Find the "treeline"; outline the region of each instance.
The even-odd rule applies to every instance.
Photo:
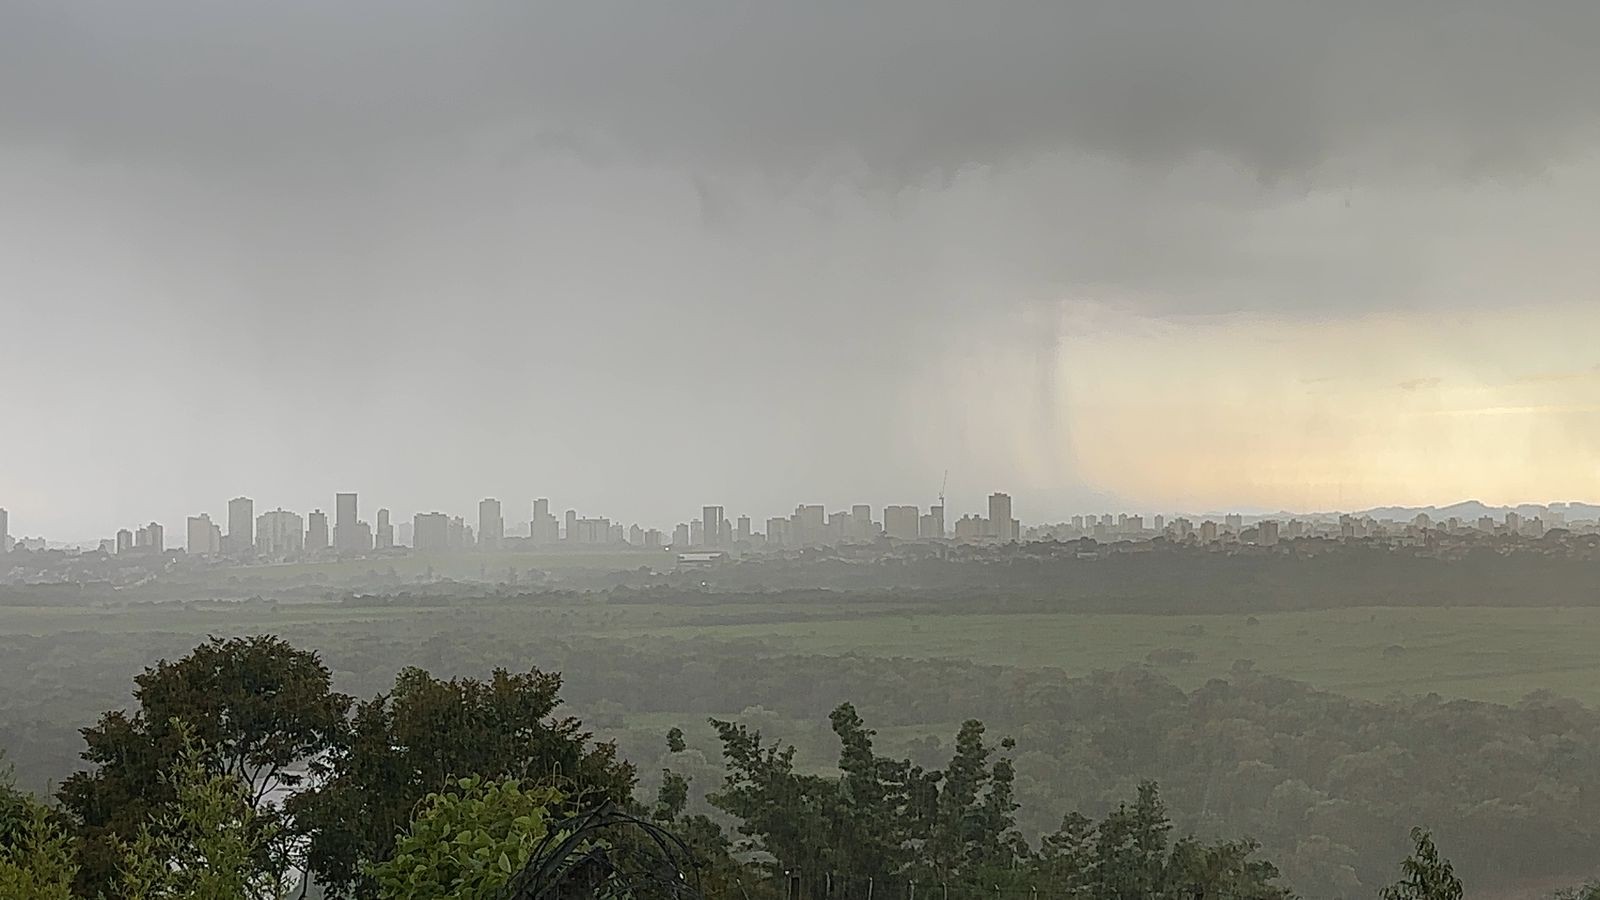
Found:
[[[875,733],[849,703],[831,711],[838,775],[808,774],[795,766],[795,749],[734,721],[712,720],[725,768],[709,798],[713,814],[691,812],[689,779],[668,768],[651,804],[635,796],[637,772],[612,743],[595,741],[577,719],[559,713],[561,677],[541,670],[448,680],[407,668],[386,692],[362,702],[337,692],[318,656],[271,637],[211,639],[177,662],[162,662],[137,676],[133,712],[112,711],[83,731],[87,768],[63,783],[52,806],[8,787],[0,790],[0,894],[7,897],[250,900],[280,896],[289,870],[308,867],[334,898],[497,897],[553,828],[581,810],[620,804],[679,833],[692,849],[694,879],[709,897],[832,898],[863,882],[893,897],[923,889],[962,899],[1022,894],[1107,900],[1204,897],[1279,900],[1291,894],[1251,841],[1178,838],[1154,784],[1147,783],[1098,820],[1070,811],[1038,842],[1027,841],[1018,826],[1017,746],[1009,737],[993,742],[977,719],[960,725],[948,763],[935,770],[878,752]],[[1427,898],[1454,878],[1421,834],[1399,889],[1421,877]],[[668,758],[689,753],[681,730],[666,735]]]
[[[1099,820],[1136,793],[1140,781],[1157,780],[1177,829],[1212,840],[1250,834],[1299,891],[1313,897],[1369,896],[1389,878],[1411,823],[1432,822],[1474,884],[1505,887],[1555,875],[1580,880],[1597,871],[1600,713],[1574,702],[1536,694],[1512,706],[1424,697],[1377,703],[1351,699],[1239,667],[1229,677],[1183,691],[1157,672],[1140,667],[1085,677],[956,661],[795,655],[761,642],[612,640],[539,636],[539,627],[464,606],[443,620],[295,626],[287,635],[298,644],[318,648],[341,688],[358,696],[395,695],[395,669],[411,665],[442,679],[473,678],[495,668],[526,672],[531,659],[565,676],[560,694],[641,768],[640,782],[653,789],[665,767],[692,775],[696,804],[723,778],[721,744],[705,729],[689,728],[685,753],[667,754],[659,740],[663,728],[715,716],[781,735],[797,747],[798,768],[815,772],[834,765],[837,741],[826,716],[846,700],[883,732],[876,744],[933,771],[953,757],[959,724],[974,717],[1020,741],[1012,756],[1017,794],[1028,800],[1016,814],[1019,830],[1033,843],[1058,829],[1060,810],[1077,809]],[[8,684],[1,737],[31,788],[65,778],[83,743],[73,729],[125,698],[127,678],[149,659],[182,655],[195,638],[154,632],[105,637],[87,632],[48,638],[0,637],[0,671]]]

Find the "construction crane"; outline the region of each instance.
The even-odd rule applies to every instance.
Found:
[[[948,468],[944,472],[943,478],[938,496],[940,509],[944,511],[945,505],[945,496],[948,480]]]

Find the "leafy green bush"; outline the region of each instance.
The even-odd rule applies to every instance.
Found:
[[[377,883],[382,900],[435,900],[446,897],[467,900],[493,897],[527,862],[537,844],[547,836],[552,810],[560,809],[564,797],[554,788],[529,785],[517,779],[486,781],[477,777],[457,780],[454,790],[427,795],[417,816],[399,838],[392,858],[369,868],[368,874]]]

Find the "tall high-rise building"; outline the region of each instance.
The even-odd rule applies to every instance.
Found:
[[[163,526],[155,522],[150,522],[144,529],[148,535],[148,545],[149,549],[156,553],[165,553],[164,530]]]
[[[942,505],[931,506],[928,514],[922,517],[920,532],[920,537],[942,539],[946,537],[945,510]]]
[[[9,533],[9,515],[6,509],[0,507],[0,553],[9,552],[12,546],[12,542]]]
[[[806,546],[818,544],[823,542],[826,522],[824,506],[802,504],[797,506],[790,520],[790,526],[788,530],[788,543],[794,546]]]
[[[766,540],[768,545],[781,548],[787,544],[790,524],[790,519],[783,517],[771,517],[766,520]]]
[[[285,557],[297,555],[304,550],[306,537],[302,517],[298,514],[280,509],[260,514],[256,521],[255,544],[258,553],[273,557]]]
[[[854,537],[860,540],[866,541],[874,539],[878,534],[872,516],[870,504],[857,504],[852,506],[851,513],[851,523],[855,531]]]
[[[443,551],[449,548],[450,534],[450,519],[446,514],[439,512],[414,514],[412,532],[413,548],[419,551]]]
[[[534,500],[532,518],[530,522],[530,538],[535,545],[542,545],[556,543],[559,539],[559,533],[560,527],[558,521],[550,512],[550,502],[546,497]]]
[[[564,534],[565,540],[572,542],[576,542],[576,535],[578,515],[576,509],[567,509],[564,514],[565,522],[565,530]]]
[[[718,546],[722,544],[724,513],[724,508],[720,506],[709,506],[703,506],[703,514],[701,519],[705,546]]]
[[[315,509],[307,516],[307,532],[305,546],[307,551],[314,552],[325,551],[330,547],[329,534],[329,525],[326,513],[319,509]]]
[[[690,546],[705,546],[705,533],[702,520],[697,518],[689,522],[689,537],[688,542]]]
[[[675,550],[680,550],[690,545],[691,541],[690,526],[686,523],[679,523],[674,530],[672,540],[672,545]]]
[[[335,550],[340,553],[360,552],[357,529],[359,520],[358,509],[358,495],[354,493],[337,493],[336,498],[336,506],[333,537]]]
[[[1261,546],[1276,546],[1279,542],[1279,523],[1274,520],[1264,520],[1258,523],[1258,535],[1257,544]]]
[[[221,553],[223,544],[219,526],[211,520],[209,514],[203,513],[197,516],[189,516],[186,523],[186,552],[191,555],[216,555]]]
[[[752,525],[750,517],[747,515],[738,516],[735,536],[736,540],[741,543],[746,543],[750,541],[752,537]]]
[[[128,553],[135,549],[135,536],[133,532],[125,528],[119,530],[116,535],[116,553],[121,554]]]
[[[1238,514],[1226,514],[1224,520],[1224,529],[1226,533],[1236,535],[1242,531],[1243,521],[1242,515]]]
[[[1200,542],[1209,544],[1217,541],[1218,535],[1218,526],[1216,522],[1208,519],[1202,522],[1199,528],[1199,538]]]
[[[397,545],[405,547],[410,547],[414,546],[414,522],[402,522],[395,526],[396,534],[396,541]]]
[[[386,508],[380,508],[377,514],[377,523],[374,535],[374,544],[377,549],[389,549],[395,546],[395,530],[391,520],[391,511]]]
[[[1012,542],[1018,539],[1012,515],[1012,499],[1007,493],[995,492],[989,496],[988,505],[990,528],[995,538],[1001,542]]]
[[[917,506],[903,505],[890,505],[883,508],[883,524],[885,536],[901,540],[916,540],[920,534],[920,511]]]
[[[504,523],[500,501],[493,498],[486,498],[479,502],[479,522],[477,532],[478,546],[486,550],[499,550],[502,544],[504,535]]]
[[[227,552],[237,555],[246,555],[255,547],[253,499],[245,497],[237,497],[228,503],[228,531],[225,546]]]
[[[629,529],[627,540],[629,544],[635,547],[643,546],[645,531],[639,524],[635,523]]]

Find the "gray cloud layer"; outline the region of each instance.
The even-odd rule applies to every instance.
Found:
[[[1343,314],[1429,302],[1495,304],[1482,279],[1442,292],[1438,274],[1465,258],[1520,286],[1553,270],[1583,281],[1566,243],[1600,198],[1593,167],[1600,77],[1600,5],[1588,2],[959,2],[955,0],[681,2],[264,2],[0,0],[0,266],[8,374],[34,387],[0,397],[0,413],[28,428],[0,482],[0,502],[84,531],[158,514],[170,521],[246,490],[266,504],[325,505],[332,491],[357,487],[398,507],[464,507],[479,494],[542,495],[663,523],[703,500],[768,514],[802,499],[926,502],[944,467],[973,494],[1010,483],[1009,457],[946,396],[1021,395],[1007,440],[1067,444],[1072,428],[1053,386],[1080,373],[1055,353],[1061,300],[1114,304],[1153,313]],[[1018,509],[1039,516],[1094,493],[1060,451],[1055,478]],[[671,476],[618,478],[646,461]],[[77,510],[112,503],[103,520]]]
[[[1595,121],[1600,7],[1580,0],[1511,4],[1493,0],[1309,2],[1305,0],[1126,0],[1117,3],[930,0],[783,2],[478,2],[216,3],[170,0],[140,3],[7,0],[0,40],[0,127],[12,140],[36,139],[121,158],[133,152],[185,163],[348,152],[357,156],[511,124],[558,141],[612,141],[622,151],[697,166],[750,165],[806,170],[842,154],[903,177],[1067,148],[1160,165],[1210,153],[1268,174],[1297,172],[1348,154],[1379,164],[1480,166],[1545,160]]]

